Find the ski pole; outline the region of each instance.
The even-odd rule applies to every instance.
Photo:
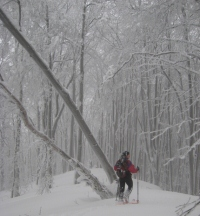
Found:
[[[139,171],[137,174],[137,203],[139,203]]]
[[[117,180],[117,187],[116,200],[117,201],[119,197],[120,191],[120,182],[118,178]]]

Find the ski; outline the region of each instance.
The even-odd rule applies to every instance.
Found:
[[[139,200],[133,200],[130,202],[126,204],[139,204]]]
[[[120,205],[133,204],[139,204],[139,201],[137,200],[133,200],[129,202],[120,202],[116,203],[116,205]]]

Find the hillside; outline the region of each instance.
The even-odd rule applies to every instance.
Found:
[[[135,205],[130,204],[128,205],[116,205],[115,200],[116,199],[102,200],[94,193],[90,187],[86,186],[84,182],[75,186],[73,183],[74,172],[72,171],[55,177],[54,186],[51,193],[49,194],[38,195],[36,186],[32,185],[26,190],[22,196],[10,200],[10,192],[5,191],[0,193],[0,208],[1,216],[78,216],[120,216],[125,214],[129,215],[144,216],[146,215],[151,216],[176,216],[177,207],[185,203],[190,199],[190,201],[197,200],[198,197],[183,194],[164,191],[153,185],[140,181],[140,194],[140,203]],[[107,179],[102,169],[93,169],[92,172],[101,179],[104,184],[108,183]],[[189,215],[194,216],[200,216],[200,205]],[[136,198],[136,182],[134,179],[134,189],[131,195],[130,199]],[[115,185],[112,185],[111,189],[115,189]]]

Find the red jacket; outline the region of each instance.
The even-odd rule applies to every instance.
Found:
[[[137,173],[138,171],[139,170],[135,168],[135,167],[130,160],[126,160],[128,171],[132,173]],[[117,164],[119,160],[118,160],[115,165],[114,168],[115,171],[119,170],[117,169],[121,169],[124,170],[123,166],[120,168],[119,167]]]

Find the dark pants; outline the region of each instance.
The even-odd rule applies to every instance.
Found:
[[[125,189],[125,184],[129,185],[128,186],[128,190],[132,191],[133,185],[132,176],[130,175],[125,176],[124,178],[120,178],[120,193],[123,193]]]

